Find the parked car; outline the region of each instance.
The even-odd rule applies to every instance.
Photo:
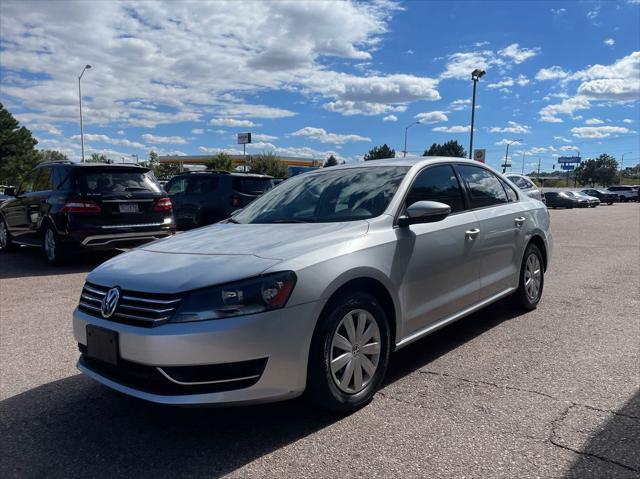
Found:
[[[565,208],[588,207],[590,202],[585,198],[578,197],[573,195],[572,192],[566,191],[561,191],[559,192],[544,192],[546,207],[553,208],[560,207]]]
[[[232,173],[224,171],[202,171],[182,174],[172,178],[165,187],[173,204],[178,229],[184,230],[207,225],[226,219],[235,211],[245,207],[259,196],[274,186],[274,180],[271,176],[242,173]]]
[[[509,174],[503,175],[512,182],[526,194],[531,197],[544,202],[545,201],[545,197],[535,184],[529,177],[522,175],[511,173]]]
[[[92,378],[118,391],[154,402],[183,405],[267,402],[300,396],[305,390],[320,406],[333,410],[349,411],[368,403],[383,382],[390,353],[507,295],[518,308],[534,309],[540,300],[553,243],[548,212],[544,205],[515,189],[495,171],[477,162],[458,158],[394,159],[325,168],[288,179],[224,222],[190,231],[132,250],[102,264],[89,274],[73,317],[73,330],[81,352],[78,368]]]
[[[165,195],[149,169],[140,166],[112,165],[97,163],[75,163],[68,161],[41,164],[31,172],[16,191],[16,196],[0,205],[0,249],[4,251],[15,245],[25,245],[43,248],[47,261],[56,264],[64,262],[72,252],[83,250],[102,250],[133,246],[171,235],[175,230],[170,199]]]
[[[0,194],[0,205],[6,201],[12,198],[11,196],[3,194]]]
[[[611,205],[618,200],[618,196],[615,194],[607,191],[603,189],[597,189],[594,188],[590,189],[584,189],[580,192],[589,196],[595,197],[599,199],[601,203],[605,203]]]
[[[611,186],[607,188],[608,191],[617,195],[620,202],[624,202],[633,201],[638,201],[638,188],[633,186],[625,185],[617,185],[615,186]]]
[[[568,192],[568,193],[580,199],[585,199],[587,202],[587,206],[590,207],[597,207],[600,203],[600,202],[599,198],[585,194],[585,193],[574,191],[573,191]]]

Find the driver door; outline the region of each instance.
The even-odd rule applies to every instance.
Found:
[[[34,186],[39,170],[37,169],[31,171],[19,186],[16,192],[16,198],[8,203],[3,210],[6,223],[9,230],[14,239],[20,241],[25,235],[29,233],[30,227],[30,221],[28,216],[27,207],[29,198],[28,197],[33,191]]]
[[[396,230],[398,243],[404,255],[410,255],[401,286],[400,292],[407,318],[404,327],[405,337],[421,330],[438,321],[449,317],[474,304],[479,300],[480,282],[480,257],[476,242],[478,222],[474,213],[466,209],[465,198],[456,174],[450,164],[427,167],[417,175],[405,199],[405,208],[418,201],[435,201],[450,205],[451,213],[444,220],[432,223],[416,224]]]

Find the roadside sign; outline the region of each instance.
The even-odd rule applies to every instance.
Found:
[[[572,164],[565,163],[561,164],[561,169],[564,170],[573,170],[575,169],[575,165],[573,164]]]
[[[238,133],[237,136],[237,144],[250,144],[251,142],[251,134],[250,132],[248,133]]]
[[[578,164],[581,162],[581,158],[578,156],[573,156],[571,157],[559,157],[558,159],[558,163],[563,164],[571,164],[573,163]]]
[[[479,161],[477,162],[485,163],[486,153],[486,149],[478,149],[474,150],[474,160]]]

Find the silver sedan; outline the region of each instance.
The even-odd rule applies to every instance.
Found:
[[[109,260],[89,274],[73,319],[73,330],[81,352],[78,367],[90,377],[118,391],[147,400],[169,404],[221,404],[277,401],[301,395],[304,391],[322,407],[345,412],[365,405],[382,384],[391,352],[508,295],[516,308],[534,309],[540,300],[553,243],[549,225],[549,214],[543,204],[520,192],[512,183],[483,164],[456,158],[423,158],[410,160],[388,159],[322,169],[287,180],[226,221],[148,244]]]

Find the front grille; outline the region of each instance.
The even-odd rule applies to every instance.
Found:
[[[145,293],[126,290],[121,290],[118,304],[112,316],[104,319],[101,313],[102,300],[110,288],[86,282],[83,288],[78,306],[80,310],[95,317],[121,323],[145,327],[153,327],[167,322],[182,299],[180,295]]]

